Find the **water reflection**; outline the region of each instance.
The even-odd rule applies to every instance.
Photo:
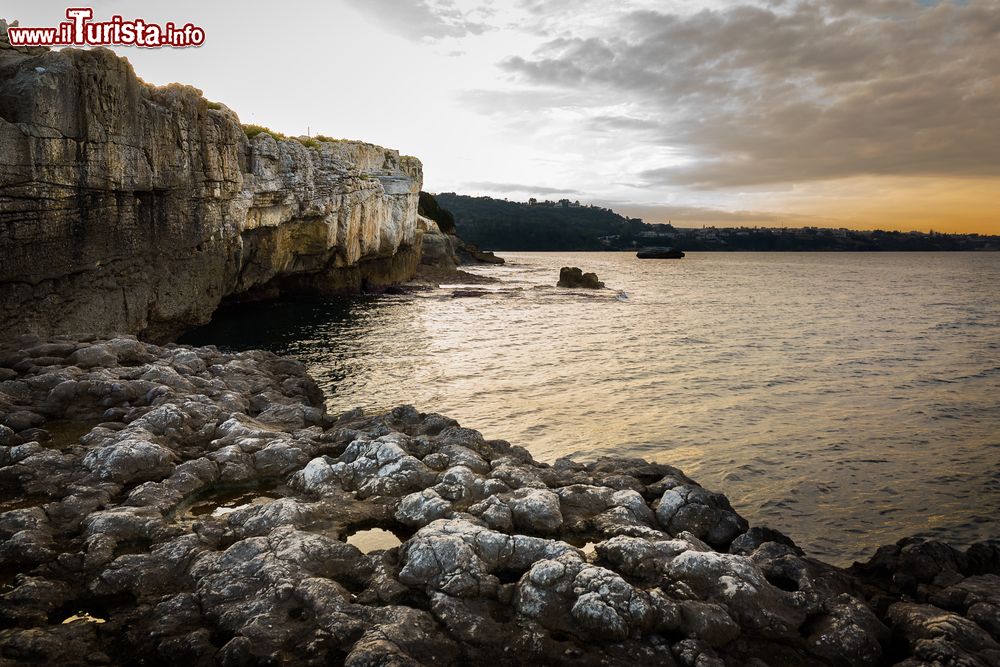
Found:
[[[902,536],[922,531],[961,543],[997,535],[1000,510],[1000,411],[995,397],[1000,395],[1000,300],[1000,254],[813,254],[693,253],[680,262],[640,261],[627,254],[511,254],[508,266],[483,268],[505,282],[477,289],[483,293],[452,298],[462,286],[411,295],[256,305],[222,315],[184,340],[242,349],[260,347],[303,359],[328,395],[334,413],[357,406],[378,410],[404,403],[449,415],[491,436],[524,445],[543,461],[561,456],[636,455],[677,465],[707,486],[725,492],[750,521],[784,529],[810,552],[842,563]],[[561,264],[595,270],[611,289],[593,292],[554,288]]]
[[[411,379],[410,364],[419,363],[420,350],[426,348],[429,332],[422,327],[418,315],[419,306],[409,297],[363,295],[356,297],[340,297],[322,301],[300,300],[260,303],[230,308],[220,312],[209,324],[185,335],[179,342],[195,344],[216,344],[227,350],[264,349],[297,358],[308,365],[313,376],[330,399],[330,408],[336,412],[360,406],[370,409],[384,409],[397,404],[385,398],[386,387],[397,387]]]

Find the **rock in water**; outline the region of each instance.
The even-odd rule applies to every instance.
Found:
[[[1000,544],[983,542],[962,552],[937,542],[911,539],[881,550],[870,562],[844,571],[810,558],[777,530],[749,526],[723,495],[709,492],[672,466],[624,458],[536,463],[526,450],[405,405],[374,417],[354,411],[335,419],[325,414],[323,395],[300,363],[262,352],[224,353],[213,347],[153,346],[132,338],[64,337],[46,341],[25,336],[0,355],[0,662],[15,664],[343,664],[826,665],[935,664],[989,666],[1000,664]],[[67,440],[39,436],[69,419],[89,425]],[[357,536],[375,528],[390,532],[382,544],[356,548]]]
[[[686,254],[682,251],[672,247],[652,247],[642,249],[637,252],[636,257],[642,259],[676,259],[683,258]]]
[[[418,263],[417,209],[423,169],[419,160],[365,142],[285,139],[262,131],[249,138],[232,110],[206,100],[196,88],[177,84],[154,88],[138,79],[129,62],[106,49],[22,49],[10,47],[5,24],[0,27],[0,186],[4,193],[0,227],[0,339],[27,332],[48,334],[72,331],[124,332],[162,341],[207,321],[222,299],[374,289],[411,278]]]
[[[581,269],[577,267],[562,267],[560,270],[560,275],[557,287],[576,288],[598,289],[606,287],[604,283],[600,282],[596,274],[591,272],[583,273]]]
[[[476,245],[460,240],[458,248],[458,255],[463,264],[494,264],[498,265],[505,264],[505,260],[497,256],[491,251],[480,250]]]

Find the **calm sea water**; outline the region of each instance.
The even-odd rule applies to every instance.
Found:
[[[446,414],[486,435],[526,446],[538,459],[632,455],[677,465],[708,488],[724,492],[751,523],[782,529],[812,554],[840,564],[870,555],[877,546],[917,532],[961,544],[1000,535],[1000,254],[892,253],[881,254],[691,253],[681,261],[638,260],[630,253],[508,253],[506,266],[472,269],[501,279],[503,283],[474,287],[484,295],[456,297],[452,286],[425,293],[306,303],[263,304],[224,314],[184,340],[233,348],[263,347],[302,359],[329,395],[332,412],[359,406],[376,410],[404,403]],[[598,292],[554,288],[560,265],[596,271],[609,288]]]

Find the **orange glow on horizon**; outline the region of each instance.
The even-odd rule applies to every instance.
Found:
[[[870,178],[805,187],[802,191],[785,202],[788,213],[823,216],[813,223],[804,222],[798,216],[794,222],[781,226],[804,226],[841,227],[860,230],[875,229],[969,234],[1000,235],[1000,179],[924,178]]]

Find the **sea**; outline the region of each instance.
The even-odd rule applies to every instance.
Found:
[[[484,434],[526,447],[539,460],[633,456],[677,466],[708,489],[724,493],[749,522],[782,530],[811,555],[840,566],[870,557],[877,547],[913,534],[942,539],[959,546],[1000,536],[1000,253],[690,253],[682,260],[638,260],[633,253],[501,253],[506,265],[470,267],[469,271],[499,280],[491,284],[455,285],[403,294],[254,304],[220,311],[210,324],[187,335],[181,342],[216,345],[231,350],[262,348],[302,360],[327,394],[329,411],[336,413],[359,407],[374,413],[402,404],[447,415]],[[562,265],[596,272],[607,288],[599,290],[556,288]]]

